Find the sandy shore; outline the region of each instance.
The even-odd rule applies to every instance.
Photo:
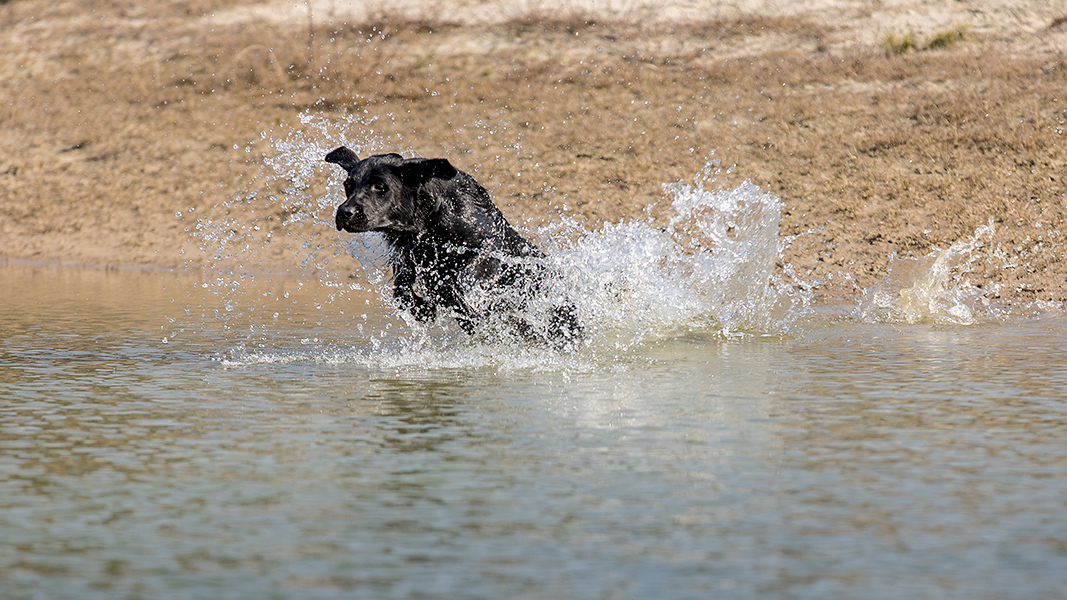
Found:
[[[311,3],[186,0],[151,9],[126,0],[95,2],[15,0],[0,6],[0,261],[182,268],[216,267],[214,241],[194,237],[199,222],[225,223],[240,243],[272,236],[282,242],[256,247],[244,267],[299,272],[308,241],[329,251],[339,235],[327,228],[331,207],[318,203],[338,181],[325,164],[298,180],[278,170],[279,140],[317,150],[339,139],[359,141],[367,148],[447,157],[483,182],[512,221],[533,227],[569,215],[593,227],[663,207],[663,183],[693,179],[711,155],[722,162],[718,184],[736,185],[747,178],[784,201],[783,235],[800,235],[783,256],[809,281],[867,287],[885,277],[894,256],[921,256],[973,236],[977,228],[991,223],[994,230],[961,273],[1010,302],[1067,301],[1067,8],[1044,2],[973,1],[657,2],[573,0],[558,4],[510,0],[377,3],[348,0],[315,0]],[[352,259],[343,256],[315,268],[354,269]]]

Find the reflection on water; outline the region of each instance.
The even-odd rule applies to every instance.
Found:
[[[446,352],[478,352],[467,340],[442,339],[432,348],[408,347],[407,360],[371,361],[387,319],[357,298],[315,308],[315,291],[293,279],[260,281],[271,308],[215,321],[216,297],[197,295],[196,278],[154,273],[124,273],[7,267],[0,270],[0,597],[9,598],[712,598],[893,598],[1062,597],[1067,583],[1067,370],[1062,359],[1067,320],[1057,317],[961,327],[814,321],[793,337],[724,339],[698,332],[644,346],[624,356],[585,356],[563,361],[441,359]]]

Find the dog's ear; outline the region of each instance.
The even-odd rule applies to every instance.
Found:
[[[406,184],[416,187],[432,179],[450,180],[458,174],[458,170],[453,167],[447,159],[414,159],[405,162],[401,167],[402,177]]]
[[[425,168],[431,173],[431,177],[448,180],[456,176],[458,170],[446,159],[429,159]]]
[[[360,160],[357,154],[345,146],[340,146],[327,154],[324,159],[327,162],[337,164],[347,171],[351,172],[359,162]]]

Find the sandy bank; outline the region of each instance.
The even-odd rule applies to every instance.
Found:
[[[1067,300],[1064,221],[1067,216],[1067,22],[1051,3],[983,0],[970,2],[663,3],[568,1],[564,6],[523,2],[406,2],[382,11],[374,3],[324,0],[308,4],[186,0],[151,9],[121,0],[93,3],[22,0],[0,4],[0,253],[4,260],[196,268],[210,261],[191,233],[200,219],[231,219],[236,232],[256,229],[288,239],[255,255],[253,268],[299,270],[302,240],[330,245],[329,206],[304,206],[309,218],[298,223],[284,198],[288,187],[269,167],[279,139],[325,141],[298,116],[310,115],[332,126],[332,134],[392,150],[446,157],[481,180],[513,221],[534,226],[557,219],[562,210],[589,225],[636,216],[663,201],[662,183],[693,179],[711,155],[733,170],[719,182],[731,186],[748,179],[784,200],[783,234],[802,234],[784,257],[812,281],[848,275],[862,288],[884,277],[894,254],[920,256],[969,237],[990,221],[997,230],[970,276],[1010,300]],[[322,164],[307,194],[324,198],[334,175]],[[329,268],[352,269],[342,256]]]

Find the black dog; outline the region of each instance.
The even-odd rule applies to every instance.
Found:
[[[555,345],[567,345],[582,333],[573,304],[563,298],[548,298],[545,284],[549,275],[542,251],[512,228],[484,189],[471,176],[454,168],[447,159],[406,159],[397,154],[376,155],[362,160],[344,145],[327,154],[324,161],[340,165],[349,173],[344,183],[347,200],[336,209],[336,229],[356,233],[373,231],[382,233],[390,247],[394,299],[421,323],[434,320],[440,307],[451,312],[466,333],[473,333],[485,322],[506,323],[525,337],[541,338]],[[549,305],[539,317],[530,301]]]

